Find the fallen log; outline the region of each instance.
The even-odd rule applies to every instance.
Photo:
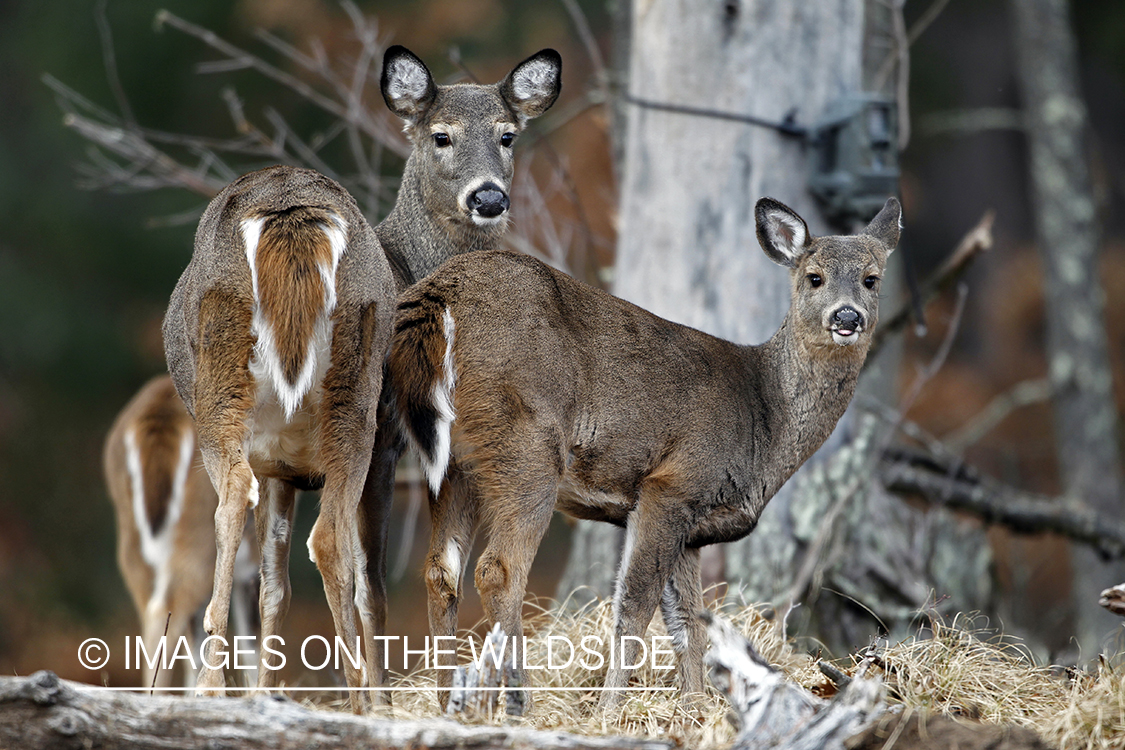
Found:
[[[203,748],[210,750],[273,750],[314,747],[326,750],[363,747],[374,750],[503,748],[513,750],[671,750],[673,743],[625,737],[592,737],[518,727],[468,726],[447,719],[389,720],[307,708],[285,698],[260,696],[249,698],[185,698],[114,692],[60,679],[52,672],[40,671],[28,677],[0,677],[0,747],[24,750],[61,750],[93,748],[112,750]]]

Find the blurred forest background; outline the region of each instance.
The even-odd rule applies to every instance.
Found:
[[[138,626],[115,563],[113,518],[101,474],[101,444],[116,413],[148,378],[164,369],[159,325],[172,287],[190,256],[194,224],[207,198],[181,189],[138,191],[88,184],[89,144],[64,123],[56,94],[42,79],[47,74],[107,110],[123,114],[107,68],[95,2],[8,0],[0,5],[0,369],[0,671],[22,674],[47,667],[70,679],[130,684],[117,658],[102,676],[77,665],[76,645],[91,635],[115,642]],[[970,269],[964,315],[955,315],[953,298],[938,300],[923,338],[907,331],[901,369],[907,380],[940,349],[952,319],[961,318],[944,365],[918,395],[906,417],[935,436],[954,435],[1015,386],[1047,376],[1042,262],[1036,251],[1027,143],[1012,112],[1020,106],[1010,4],[1001,0],[951,0],[911,47],[909,99],[913,136],[901,159],[906,232],[901,249],[915,278],[926,278],[989,207],[996,210],[995,246]],[[548,45],[564,56],[563,97],[518,145],[519,183],[513,199],[516,236],[592,284],[612,280],[618,198],[601,67],[614,56],[613,12],[606,0],[525,3],[517,0],[388,0],[358,4],[384,42],[403,44],[423,58],[439,80],[497,80],[522,58]],[[346,59],[357,50],[353,21],[341,6],[327,0],[250,0],[204,2],[109,2],[103,13],[112,34],[117,75],[136,122],[153,130],[226,140],[238,137],[223,91],[235,91],[247,118],[272,134],[270,123],[285,122],[297,134],[331,133],[333,118],[277,83],[249,69],[197,70],[198,65],[221,58],[197,38],[153,21],[161,7],[298,76],[300,71],[256,32],[260,28],[306,52],[317,37],[330,58]],[[1082,90],[1089,113],[1092,176],[1102,233],[1100,270],[1118,419],[1125,411],[1125,5],[1117,0],[1077,0],[1071,4]],[[1023,536],[989,527],[993,625],[1034,639],[1046,658],[1071,646],[1069,542],[1054,535]],[[1049,400],[1034,398],[963,449],[968,463],[1016,488],[1053,497],[1062,491]],[[418,574],[428,529],[422,519],[405,573],[391,584],[391,634],[425,633],[424,587]],[[297,544],[292,566],[295,600],[288,627],[295,635],[332,632],[318,574]],[[531,592],[554,596],[572,527],[557,517],[532,573]],[[377,154],[367,206],[373,223],[383,217],[398,182],[402,157],[391,149]],[[377,63],[364,99],[391,132],[399,126],[378,98]],[[305,498],[295,540],[304,540],[314,516],[314,503]],[[347,161],[346,138],[336,133],[323,158]],[[263,157],[230,159],[240,173],[272,161]],[[916,0],[904,5],[908,24],[933,5]],[[986,117],[949,117],[967,109]],[[473,616],[469,596],[461,624]]]

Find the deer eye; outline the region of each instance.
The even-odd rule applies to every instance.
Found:
[[[451,144],[451,140],[448,134],[439,132],[433,134],[434,143],[437,147],[442,148],[449,146]]]
[[[874,275],[870,275],[864,279],[864,285],[869,289],[873,289],[875,285],[878,281],[879,277]]]
[[[500,140],[501,145],[505,147],[511,147],[514,142],[515,138],[515,134],[510,132],[506,132],[501,135]]]
[[[823,281],[822,277],[819,274],[811,273],[806,275],[811,287],[816,288],[822,285]]]

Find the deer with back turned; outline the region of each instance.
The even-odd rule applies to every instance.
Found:
[[[288,554],[296,489],[322,489],[319,514],[309,539],[309,552],[320,570],[337,637],[354,653],[358,644],[357,618],[371,637],[370,624],[355,603],[364,599],[366,566],[356,516],[371,456],[386,348],[391,330],[395,291],[389,265],[373,232],[348,192],[334,181],[312,170],[280,166],[249,173],[230,184],[213,199],[200,219],[193,256],[172,294],[163,329],[167,363],[177,390],[195,421],[203,462],[220,499],[215,515],[216,562],[213,593],[203,621],[208,638],[196,692],[217,693],[225,686],[220,653],[225,640],[236,554],[248,510],[253,508],[262,546],[261,643],[277,635],[289,601]],[[348,687],[366,687],[363,663],[342,659]],[[277,671],[270,669],[261,650],[258,686],[276,685]],[[356,692],[349,697],[354,710],[362,710],[366,695]]]
[[[417,447],[431,487],[432,540],[426,566],[431,634],[454,636],[464,571],[479,523],[487,528],[487,541],[474,571],[487,622],[498,623],[509,638],[514,665],[520,665],[521,609],[529,568],[554,510],[626,528],[613,602],[615,643],[642,635],[658,606],[677,653],[679,685],[686,696],[703,690],[704,629],[697,614],[703,607],[698,548],[750,534],[768,500],[830,434],[852,397],[878,315],[879,280],[899,237],[901,210],[893,197],[859,235],[814,237],[795,211],[765,197],[755,207],[758,240],[769,258],[790,270],[791,305],[781,328],[761,346],[741,346],[660,318],[524,256],[499,251],[451,261],[400,297],[387,374],[402,426]],[[637,641],[628,640],[607,673],[601,708],[615,707],[630,676],[622,664],[636,664]],[[438,671],[439,687],[451,685],[449,671]],[[526,674],[517,666],[518,683],[526,685]]]

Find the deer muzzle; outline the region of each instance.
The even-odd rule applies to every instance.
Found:
[[[490,223],[505,213],[511,204],[509,198],[504,190],[494,183],[486,182],[470,193],[466,201],[467,207],[475,223]]]
[[[851,345],[858,339],[858,335],[864,330],[864,322],[863,315],[853,307],[843,306],[835,311],[830,317],[828,326],[834,342],[838,345],[843,346]]]

